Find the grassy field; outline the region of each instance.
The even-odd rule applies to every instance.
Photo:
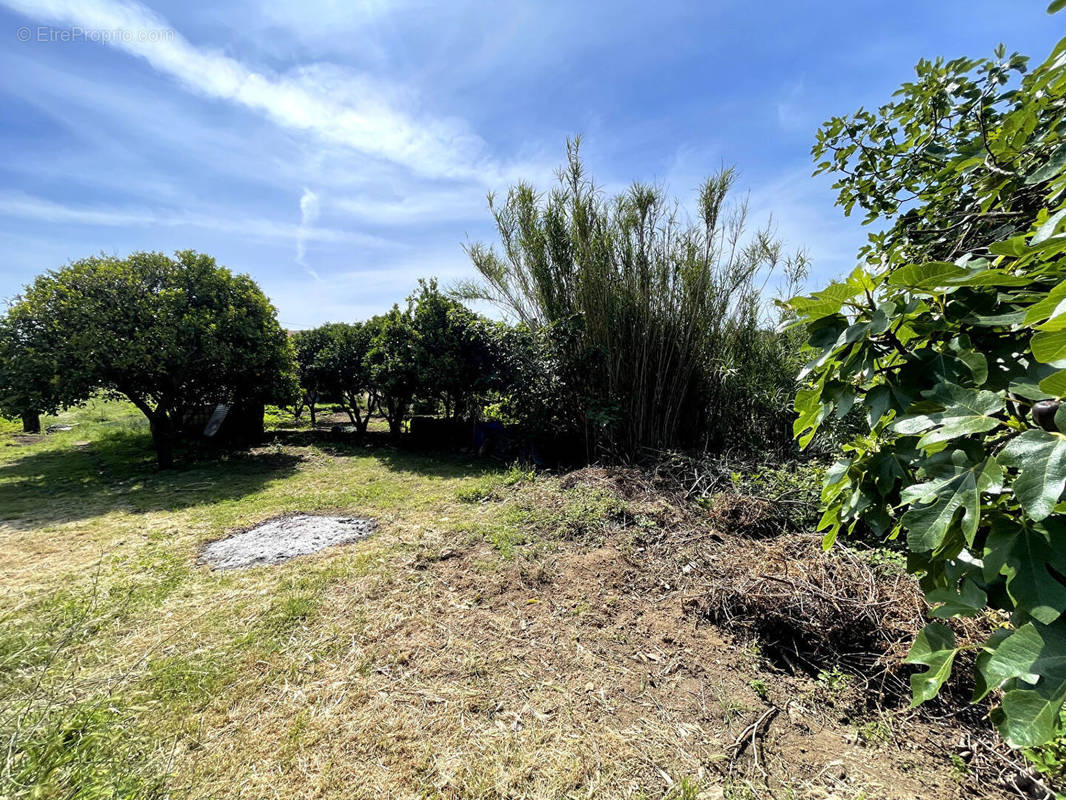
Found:
[[[0,798],[497,798],[946,797],[963,793],[967,769],[948,752],[953,731],[854,703],[841,676],[793,677],[766,671],[755,642],[735,641],[686,611],[686,597],[642,543],[677,518],[666,506],[637,507],[597,482],[537,475],[470,458],[420,455],[389,447],[338,443],[297,428],[275,430],[273,443],[244,452],[187,454],[176,471],[156,472],[144,421],[130,406],[100,401],[43,422],[73,425],[69,431],[37,436],[0,432],[0,733],[4,738]],[[367,540],[275,566],[216,573],[196,563],[202,544],[262,520],[293,511],[366,515],[379,520],[379,531]]]

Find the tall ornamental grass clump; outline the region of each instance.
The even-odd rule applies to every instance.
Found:
[[[788,401],[796,371],[794,339],[775,332],[765,312],[764,289],[773,275],[795,284],[807,268],[802,253],[787,257],[768,227],[750,233],[746,203],[727,204],[737,173],[728,168],[707,180],[699,190],[696,222],[686,222],[679,206],[659,187],[637,183],[618,196],[607,198],[586,174],[576,141],[568,142],[566,166],[560,171],[558,187],[545,196],[524,182],[513,187],[502,205],[489,198],[503,250],[477,243],[467,249],[482,280],[459,286],[463,299],[491,301],[534,331],[557,327],[576,331],[576,335],[555,338],[566,343],[560,357],[579,386],[570,387],[579,399],[568,417],[584,433],[591,452],[628,456],[665,448],[788,447]]]

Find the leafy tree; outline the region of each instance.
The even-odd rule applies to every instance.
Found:
[[[327,389],[329,377],[324,361],[324,353],[330,341],[329,333],[323,326],[308,330],[296,331],[292,336],[297,369],[297,376],[300,388],[300,403],[308,408],[312,428],[317,424],[317,403]]]
[[[999,50],[992,60],[923,61],[890,104],[826,122],[813,149],[821,170],[838,173],[839,203],[847,213],[861,207],[868,221],[888,221],[861,252],[861,263],[848,278],[788,303],[805,327],[815,354],[802,375],[807,385],[797,394],[795,432],[805,446],[828,417],[861,408],[869,429],[850,443],[827,475],[823,491],[825,543],[862,525],[885,537],[906,536],[910,567],[926,591],[935,619],[977,615],[989,607],[1009,613],[1009,623],[979,645],[959,644],[949,626],[934,621],[920,633],[907,660],[925,667],[911,678],[915,704],[936,696],[961,648],[976,648],[976,700],[993,694],[1002,700],[993,717],[1007,740],[1016,745],[1034,745],[1055,737],[1066,692],[1066,528],[1066,409],[1060,403],[1066,392],[1066,139],[1066,39],[1037,70],[1026,73],[1026,58]]]
[[[494,379],[494,355],[487,322],[456,300],[440,292],[435,280],[420,282],[418,292],[410,298],[411,323],[415,336],[415,353],[419,383],[419,394],[440,404],[447,418],[469,415],[478,400],[490,387]]]
[[[389,425],[391,436],[398,437],[402,431],[403,423],[407,418],[411,403],[419,387],[419,380],[416,357],[416,337],[409,312],[396,305],[387,313],[374,318],[366,323],[373,334],[366,360],[375,394],[374,401],[385,417]]]
[[[516,426],[526,434],[535,437],[546,434],[572,440],[576,447],[574,456],[580,454],[587,414],[585,397],[581,392],[585,376],[582,363],[571,356],[577,351],[575,341],[581,334],[580,318],[532,329],[523,323],[512,325],[500,323],[492,330],[493,346],[496,353],[495,382],[491,385],[499,399],[496,405],[504,420]],[[583,454],[591,460],[592,454],[585,450]]]
[[[309,407],[312,425],[316,423],[316,401],[328,398],[338,403],[345,411],[360,433],[365,433],[373,407],[371,377],[367,357],[374,332],[370,323],[327,323],[316,328],[295,333],[293,338],[304,405]],[[364,413],[364,398],[369,398]]]
[[[350,324],[334,323],[322,326],[328,340],[323,353],[323,363],[328,389],[348,415],[360,434],[365,434],[374,406],[373,388],[368,357],[375,332],[374,327],[367,323],[358,322]],[[367,404],[364,410],[364,398]]]
[[[134,253],[126,259],[103,257],[85,259],[38,277],[13,304],[4,323],[16,343],[29,354],[48,353],[48,376],[42,375],[38,387],[48,386],[44,407],[74,405],[99,390],[124,395],[148,417],[160,467],[171,467],[173,444],[189,415],[206,404],[225,402],[289,402],[296,389],[291,345],[272,305],[250,277],[232,274],[208,256],[184,250],[173,257],[151,252]]]
[[[0,415],[10,418],[21,418],[24,432],[40,433],[40,413],[57,411],[60,406],[53,379],[56,373],[54,361],[55,348],[40,337],[31,337],[26,333],[21,332],[16,320],[19,315],[14,312],[0,320]]]

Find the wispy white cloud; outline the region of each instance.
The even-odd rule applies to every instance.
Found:
[[[424,223],[440,223],[467,220],[486,221],[490,220],[486,194],[477,187],[468,186],[452,190],[440,191],[413,188],[403,197],[377,197],[369,193],[347,197],[339,197],[331,201],[332,206],[362,221],[378,225],[406,225]]]
[[[127,30],[131,35],[111,38],[109,44],[144,59],[155,69],[180,81],[191,90],[263,113],[277,124],[295,130],[311,132],[365,154],[397,163],[421,175],[492,182],[501,168],[486,153],[485,142],[461,120],[422,115],[397,106],[395,98],[406,95],[402,87],[387,85],[366,75],[330,64],[312,64],[278,75],[253,68],[232,57],[194,46],[178,32],[164,37],[140,34],[172,29],[166,20],[137,2],[119,0],[2,0],[3,4],[35,20],[77,26],[87,30]]]
[[[291,328],[311,327],[324,321],[351,321],[366,318],[385,311],[392,302],[401,302],[415,290],[419,279],[436,277],[444,288],[461,279],[473,278],[475,274],[469,259],[458,246],[446,248],[426,245],[403,253],[392,254],[370,267],[341,270],[330,274],[325,281],[309,281],[293,272],[263,281],[263,288],[282,310],[282,323]],[[390,298],[386,304],[381,298]]]
[[[308,234],[313,228],[320,215],[320,205],[318,196],[309,189],[305,188],[299,202],[301,214],[301,218],[296,243],[296,262],[310,275],[316,280],[320,280],[318,274],[306,261],[306,245]]]
[[[778,123],[785,131],[809,133],[817,126],[817,120],[811,112],[811,102],[802,79],[792,83],[783,91],[776,104]]]
[[[291,241],[298,243],[310,241],[329,242],[354,242],[366,246],[386,248],[397,246],[392,241],[362,233],[313,226],[313,220],[298,226],[260,218],[236,218],[217,215],[181,211],[110,207],[70,206],[22,193],[0,193],[0,215],[48,223],[112,227],[192,227],[255,239]]]
[[[790,251],[803,250],[811,260],[811,283],[819,285],[850,272],[855,265],[857,253],[868,234],[834,207],[835,194],[830,185],[833,181],[826,176],[812,179],[810,167],[799,166],[782,172],[773,180],[754,186],[748,199],[752,220],[757,223],[772,217],[775,234]]]

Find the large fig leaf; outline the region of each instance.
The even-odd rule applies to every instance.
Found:
[[[1027,515],[1037,521],[1047,518],[1052,512],[1066,485],[1066,436],[1038,429],[1029,429],[1010,441],[1000,454],[999,461],[1003,466],[1017,468],[1021,471],[1011,486],[1015,496]]]

